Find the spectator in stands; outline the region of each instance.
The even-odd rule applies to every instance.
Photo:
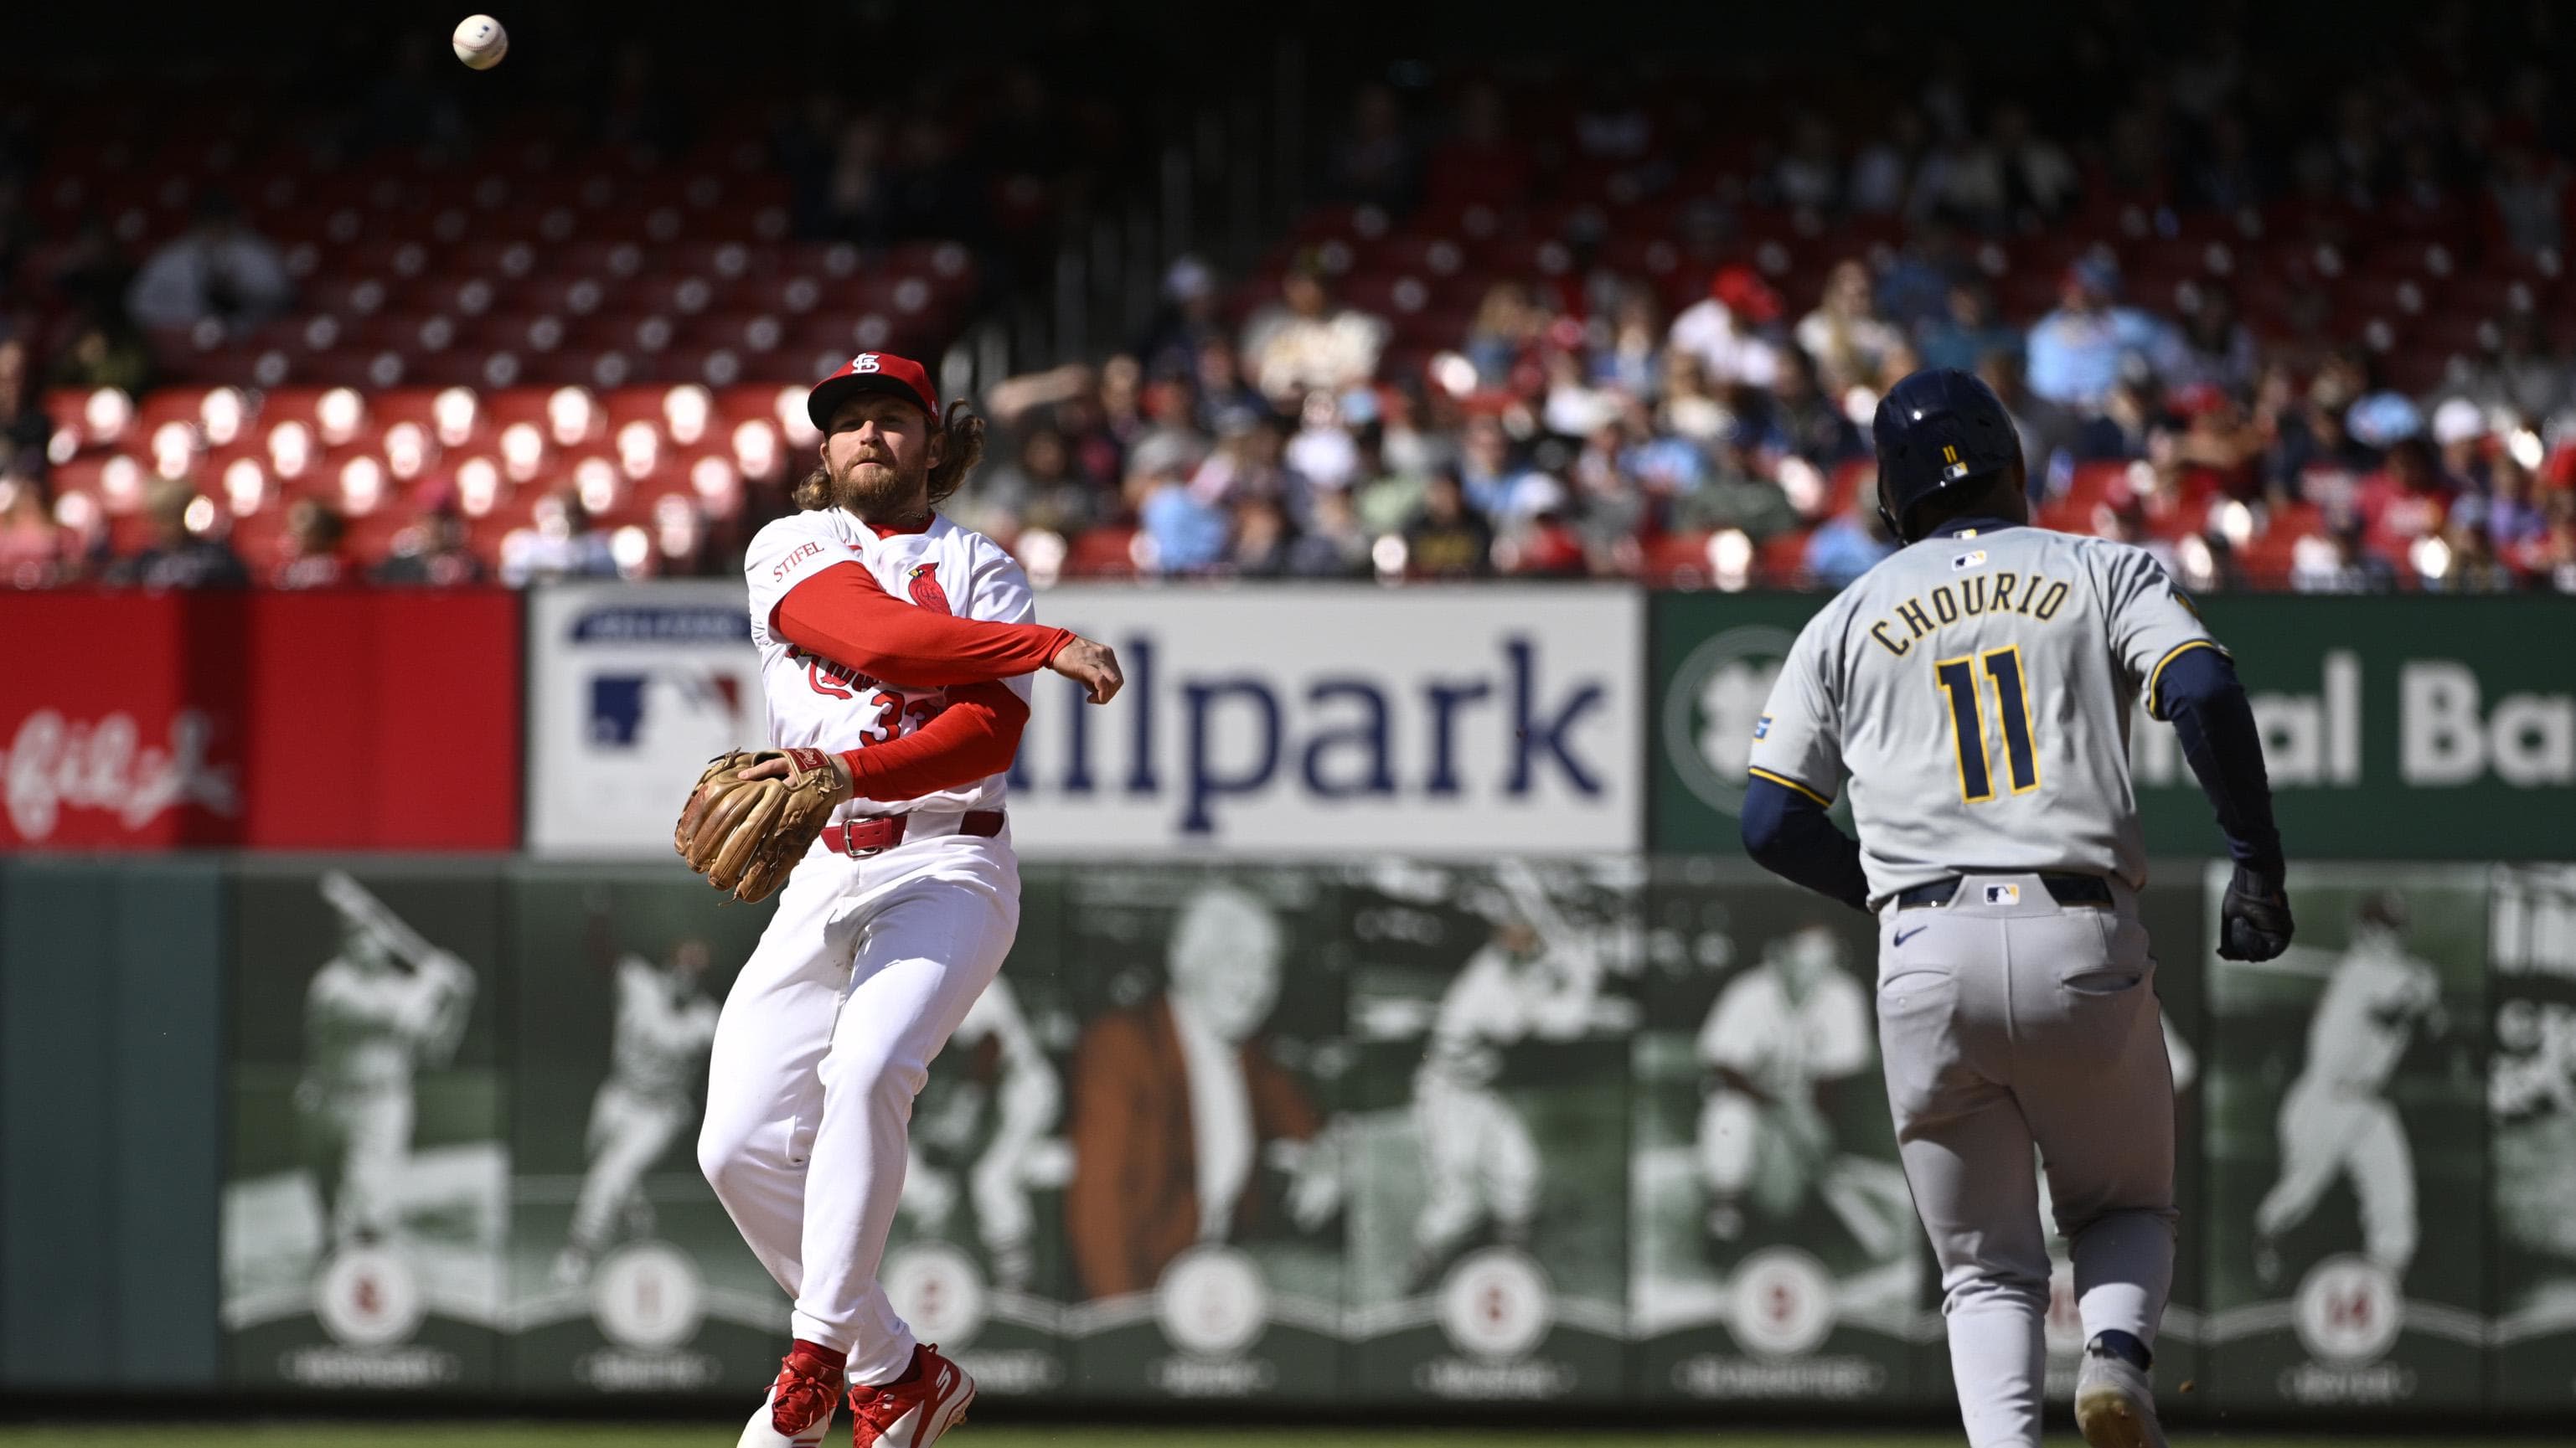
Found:
[[[1527,194],[1532,176],[1529,149],[1509,135],[1506,104],[1499,89],[1489,81],[1477,80],[1462,89],[1452,135],[1434,150],[1426,173],[1433,195],[1496,203],[1513,201]]]
[[[1842,205],[1844,172],[1830,123],[1813,111],[1803,111],[1792,120],[1790,144],[1771,170],[1770,188],[1779,205],[1789,209],[1831,213]]]
[[[1443,464],[1437,460],[1425,466],[1408,468],[1397,465],[1387,454],[1385,427],[1364,428],[1360,435],[1361,464],[1357,474],[1361,481],[1351,492],[1351,502],[1356,524],[1367,536],[1399,535],[1422,513],[1432,471]]]
[[[2035,499],[2050,491],[2062,489],[2080,444],[2083,422],[2073,412],[2029,390],[2019,350],[1993,349],[1982,355],[1976,373],[1998,396],[2014,420],[2024,456],[2029,487]]]
[[[1658,389],[1662,363],[1662,331],[1659,311],[1653,292],[1645,286],[1622,287],[1612,313],[1607,341],[1593,351],[1590,373],[1592,382],[1634,398],[1652,396]]]
[[[1469,502],[1457,471],[1445,469],[1433,474],[1426,489],[1421,516],[1405,531],[1407,577],[1425,580],[1453,580],[1486,577],[1492,573],[1494,536],[1490,525]]]
[[[1924,366],[1973,372],[1988,353],[2000,351],[2018,354],[2023,340],[2020,333],[2003,324],[1995,312],[1991,292],[1980,280],[1964,279],[1948,285],[1944,312],[1918,329],[1919,349]]]
[[[1885,133],[1863,144],[1852,165],[1846,198],[1850,211],[1860,215],[1910,214],[1916,203],[1917,184],[1928,150],[1928,133],[1920,112],[1909,106],[1901,106],[1891,118]]]
[[[1662,434],[1695,441],[1712,440],[1736,425],[1737,419],[1726,403],[1709,392],[1700,359],[1691,352],[1676,349],[1666,354],[1664,384],[1653,413],[1656,430]]]
[[[2423,570],[2422,585],[2427,591],[2459,594],[2512,592],[2518,584],[2513,570],[2500,558],[2486,529],[2468,521],[2452,525],[2442,536],[2445,550],[2441,555],[2443,565],[2439,571]]]
[[[23,458],[31,470],[44,466],[53,427],[37,396],[27,344],[17,336],[0,337],[0,471],[11,470]]]
[[[1246,325],[1241,349],[1255,386],[1276,405],[1288,405],[1309,390],[1319,388],[1338,391],[1370,380],[1389,331],[1383,319],[1333,304],[1317,262],[1306,258],[1284,276],[1280,301],[1259,311]]]
[[[1772,386],[1779,372],[1778,348],[1765,334],[1782,312],[1777,294],[1748,266],[1730,265],[1719,268],[1712,279],[1710,295],[1675,317],[1668,339],[1674,352],[1688,355],[1697,363],[1702,377],[1715,389],[1742,383],[1758,387]]]
[[[1860,434],[1835,397],[1822,391],[1818,365],[1801,349],[1791,349],[1782,357],[1782,365],[1771,394],[1765,423],[1767,446],[1827,468],[1864,450]]]
[[[2417,539],[2440,535],[2449,521],[2453,497],[2443,478],[2431,443],[2418,434],[2396,439],[2384,455],[2382,470],[2362,480],[2355,500],[2367,527],[2366,542],[2375,552],[2392,559],[2403,559]]]
[[[2487,185],[2497,229],[2507,245],[2527,256],[2563,248],[2567,184],[2566,171],[2557,159],[2529,145],[2503,147],[2490,161]]]
[[[114,561],[106,571],[107,583],[155,590],[246,587],[251,580],[239,559],[224,542],[191,529],[190,513],[196,510],[202,523],[212,523],[215,507],[184,480],[159,479],[147,491],[143,506],[149,541],[141,551]]]
[[[1220,570],[1225,574],[1256,579],[1285,577],[1289,570],[1291,526],[1275,498],[1255,495],[1237,499],[1231,510],[1231,525]]]
[[[2532,311],[2509,311],[2498,323],[2496,346],[2474,366],[2458,394],[2489,408],[2504,408],[2526,419],[2546,420],[2570,403],[2569,368],[2552,350],[2538,318]]]
[[[2168,385],[2179,387],[2199,383],[2241,392],[2253,386],[2260,363],[2253,334],[2239,320],[2232,291],[2214,284],[2197,287],[2197,305],[2185,312],[2174,370],[2166,379]]]
[[[1363,86],[1354,100],[1348,129],[1335,145],[1332,165],[1335,189],[1343,198],[1391,211],[1409,210],[1419,184],[1419,157],[1398,98],[1391,87],[1378,83]]]
[[[1589,560],[1582,537],[1570,523],[1573,503],[1564,484],[1549,474],[1533,471],[1514,490],[1515,513],[1509,517],[1496,519],[1506,530],[1495,546],[1494,561],[1499,572],[1519,576],[1565,578],[1583,577],[1589,573]]]
[[[1289,576],[1310,579],[1333,579],[1365,576],[1371,564],[1371,540],[1356,516],[1353,497],[1345,490],[1318,491],[1313,500],[1311,523],[1290,544],[1286,561]]]
[[[486,574],[482,561],[470,548],[466,522],[450,498],[434,498],[426,506],[416,522],[396,534],[390,554],[375,567],[370,576],[375,584],[391,586],[459,587],[481,582]]]
[[[2068,268],[2060,291],[2060,306],[2033,327],[2026,346],[2029,388],[2042,397],[2088,413],[2098,410],[2120,376],[2126,358],[2140,355],[2152,370],[2169,369],[2176,349],[2167,326],[2144,312],[2115,304],[2119,281],[2118,265],[2103,254],[2084,257]]]
[[[1840,591],[1896,549],[1875,513],[1875,483],[1858,488],[1850,508],[1817,528],[1809,538],[1803,567],[1816,588]]]
[[[1877,315],[1868,268],[1858,259],[1845,259],[1832,269],[1817,307],[1799,322],[1794,335],[1799,345],[1817,365],[1824,389],[1837,397],[1855,386],[1878,386],[1885,361],[1902,341],[1898,329]]]
[[[1162,280],[1163,304],[1140,352],[1149,378],[1194,375],[1202,348],[1224,339],[1223,324],[1217,313],[1218,296],[1215,273],[1197,256],[1184,256],[1171,263]]]
[[[1193,419],[1198,432],[1210,436],[1221,434],[1231,420],[1265,411],[1270,404],[1243,376],[1240,354],[1229,340],[1216,337],[1202,346],[1198,355]]]
[[[1150,571],[1165,575],[1187,575],[1205,571],[1219,564],[1228,543],[1229,521],[1225,512],[1212,501],[1200,495],[1176,469],[1139,475],[1131,481],[1129,494],[1138,517]]]
[[[511,530],[501,541],[500,581],[511,587],[569,578],[612,578],[620,576],[609,532],[595,526],[575,490],[567,487],[536,502],[530,526]]]
[[[2345,416],[2354,399],[2357,375],[2347,362],[2335,360],[2322,367],[2308,389],[2302,406],[2278,420],[2279,436],[2273,449],[2273,489],[2283,495],[2327,507],[2347,507],[2362,476],[2378,467],[2378,452],[2349,431]]]
[[[2518,559],[2519,565],[2542,580],[2547,587],[2561,593],[2576,594],[2576,491],[2560,490],[2551,494],[2546,508],[2547,531],[2543,539],[2522,551]]]
[[[1742,447],[1732,438],[1722,438],[1711,444],[1708,477],[1696,489],[1680,495],[1675,504],[1676,525],[1687,530],[1739,529],[1757,542],[1796,528],[1802,519],[1778,481],[1753,473]]]
[[[2166,421],[2161,400],[2149,377],[2136,374],[2116,381],[2102,400],[2101,411],[2083,422],[2078,449],[2082,461],[2115,461],[2140,458],[2148,455],[2150,434]]]
[[[2364,525],[2358,517],[2351,517],[2331,525],[2325,536],[2301,539],[2293,555],[2291,587],[2301,593],[2382,593],[2394,590],[2397,574],[2389,560],[2369,550],[2364,544]]]
[[[41,467],[42,459],[19,458],[0,470],[0,587],[22,589],[51,587],[68,579],[76,564],[67,535],[54,518],[51,493]]]
[[[2489,425],[2484,410],[2464,398],[2451,397],[2434,409],[2431,425],[2433,438],[2440,455],[2439,465],[2454,492],[2483,492],[2489,486],[2492,468],[2487,452]],[[2502,460],[2510,465],[2509,455]]]
[[[348,580],[351,570],[342,550],[347,528],[341,516],[320,501],[310,497],[298,499],[288,508],[282,556],[268,577],[269,586],[283,590],[294,590],[336,587]]]
[[[291,298],[292,284],[278,248],[243,225],[227,199],[213,195],[201,202],[194,227],[149,257],[136,277],[127,298],[127,310],[136,324],[147,329],[182,330],[209,319],[222,323],[229,333],[241,333],[283,310]]]
[[[2460,490],[2450,518],[2453,524],[2472,523],[2484,530],[2504,557],[2515,557],[2547,535],[2546,509],[2535,498],[2533,473],[2508,451],[2493,459],[2483,491]]]
[[[1062,434],[1050,425],[1041,424],[1027,429],[1014,460],[1000,467],[982,469],[948,510],[978,530],[997,537],[1015,536],[1022,528],[1043,528],[1068,537],[1098,520],[1094,489],[1072,474],[1069,451]]]
[[[1509,389],[1520,366],[1536,347],[1549,319],[1544,311],[1534,304],[1527,291],[1518,281],[1503,279],[1488,288],[1478,306],[1462,344],[1462,354],[1475,366],[1479,387],[1488,390]]]
[[[51,385],[86,390],[114,388],[133,396],[140,394],[153,383],[154,361],[147,342],[120,313],[85,318],[56,353],[46,376]]]

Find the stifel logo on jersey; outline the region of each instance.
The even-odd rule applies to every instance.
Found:
[[[820,555],[825,550],[819,541],[808,541],[790,552],[775,565],[772,571],[773,580],[784,580],[799,563],[806,559]]]

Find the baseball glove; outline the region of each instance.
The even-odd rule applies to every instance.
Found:
[[[846,779],[823,750],[799,749],[729,752],[712,759],[693,788],[675,828],[675,851],[713,886],[747,903],[763,900],[781,888],[840,803],[850,797]],[[781,759],[789,768],[785,778],[742,779],[740,771]]]

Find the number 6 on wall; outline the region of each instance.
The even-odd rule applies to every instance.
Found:
[[[1935,662],[1936,685],[1948,695],[1963,799],[1972,803],[1993,799],[1994,790],[1974,664],[1981,662],[1994,684],[2012,794],[2034,791],[2039,785],[2027,688],[2017,645],[1990,650],[1978,657],[1963,656]]]

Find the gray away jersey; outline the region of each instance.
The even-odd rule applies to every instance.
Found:
[[[2143,689],[2152,715],[2164,717],[2154,686],[2166,662],[2193,647],[2217,647],[2186,598],[2149,554],[2128,545],[2021,525],[1921,540],[1886,559],[1838,595],[1801,631],[1756,728],[1750,771],[1829,803],[1848,779],[1873,908],[1901,889],[1961,873],[2054,870],[2118,877],[2134,887],[2144,885],[2144,851],[2127,764],[2131,707]]]

